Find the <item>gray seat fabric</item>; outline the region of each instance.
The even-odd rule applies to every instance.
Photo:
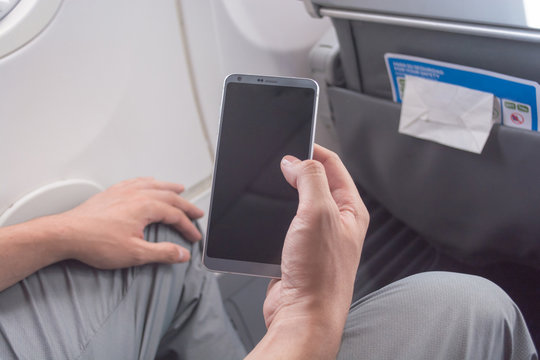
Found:
[[[400,105],[340,88],[331,88],[329,92],[337,128],[347,165],[358,183],[393,214],[419,233],[422,237],[455,257],[469,262],[486,263],[497,261],[510,261],[540,268],[540,222],[537,217],[540,212],[540,188],[537,183],[540,178],[540,168],[534,154],[540,154],[540,134],[495,126],[481,156],[461,151],[397,133]]]

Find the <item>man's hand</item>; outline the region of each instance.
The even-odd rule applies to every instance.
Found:
[[[187,261],[190,257],[189,251],[173,243],[150,243],[143,239],[144,228],[150,223],[161,222],[172,225],[189,240],[197,242],[202,236],[190,220],[202,217],[203,212],[178,195],[184,190],[182,185],[158,181],[151,178],[140,178],[122,182],[93,197],[74,209],[64,213],[40,218],[21,224],[0,228],[0,291],[23,279],[38,270],[53,263],[67,259],[76,259],[94,267],[104,269],[123,268],[153,262],[173,263]]]
[[[187,261],[190,256],[189,251],[175,244],[169,243],[150,243],[143,239],[143,230],[149,223],[160,222],[172,225],[190,241],[199,241],[201,235],[191,220],[199,218],[203,215],[202,211],[178,195],[184,190],[182,185],[160,181],[150,178],[139,178],[121,182],[96,195],[78,207],[59,216],[64,224],[72,229],[68,232],[70,236],[67,252],[67,257],[76,259],[96,268],[107,269],[128,267],[152,262],[173,263]]]
[[[286,236],[282,257],[282,279],[270,282],[264,306],[264,315],[269,332],[250,356],[254,358],[314,358],[321,359],[336,358],[343,329],[352,298],[354,281],[369,220],[369,215],[348,172],[336,154],[317,145],[314,150],[314,160],[301,161],[288,155],[282,160],[281,167],[286,180],[299,192],[299,207]]]

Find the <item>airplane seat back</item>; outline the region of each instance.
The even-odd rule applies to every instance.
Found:
[[[400,114],[400,105],[391,101],[392,93],[384,57],[387,52],[426,58],[479,68],[540,82],[540,68],[534,60],[540,57],[540,31],[526,28],[524,10],[506,2],[477,0],[466,4],[470,11],[465,14],[459,11],[466,3],[450,5],[437,0],[424,7],[421,1],[410,1],[406,6],[374,1],[314,0],[311,8],[331,18],[338,37],[346,86],[331,87],[328,93],[345,160],[356,181],[396,217],[404,222],[432,244],[459,259],[477,263],[507,261],[538,267],[540,263],[540,246],[537,240],[540,229],[536,216],[540,211],[540,188],[537,180],[540,175],[536,154],[540,153],[540,135],[536,132],[518,130],[496,124],[481,155],[477,155],[399,134],[397,130]],[[488,5],[493,17],[485,10]]]
[[[540,318],[536,305],[540,281],[540,223],[537,218],[540,211],[540,171],[537,157],[540,152],[540,134],[495,124],[481,155],[470,153],[398,133],[401,105],[392,101],[391,85],[385,62],[385,53],[393,53],[419,57],[478,68],[540,82],[540,67],[535,59],[540,57],[540,29],[538,12],[531,11],[532,2],[525,0],[522,5],[515,2],[483,0],[449,2],[412,0],[405,2],[366,0],[303,0],[307,10],[313,16],[329,16],[337,34],[345,85],[328,83],[328,98],[340,144],[340,154],[354,179],[371,214],[371,221],[356,279],[355,300],[397,279],[423,271],[444,270],[463,272],[483,276],[497,283],[514,299],[524,314],[536,343],[540,344]]]

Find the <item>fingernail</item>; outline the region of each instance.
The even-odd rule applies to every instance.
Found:
[[[186,256],[183,250],[179,248],[178,250],[179,252],[179,261],[181,262],[185,260]]]
[[[283,157],[281,162],[283,166],[289,166],[293,163],[299,160],[293,156],[287,155]]]

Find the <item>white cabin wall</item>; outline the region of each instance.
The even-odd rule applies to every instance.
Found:
[[[174,0],[145,1],[141,0],[70,0],[63,2],[56,16],[44,31],[22,48],[0,59],[0,187],[0,213],[28,192],[54,181],[71,178],[82,178],[106,187],[120,180],[137,176],[153,176],[160,179],[180,182],[190,189],[211,175],[211,158],[192,91],[179,19],[178,3]]]
[[[310,77],[310,71],[308,55],[311,48],[332,25],[327,19],[313,19],[307,13],[302,2],[297,0],[180,0],[184,26],[195,81],[194,85],[198,94],[204,119],[212,146],[215,150],[219,123],[221,95],[224,77],[232,73],[243,73],[306,77]]]

